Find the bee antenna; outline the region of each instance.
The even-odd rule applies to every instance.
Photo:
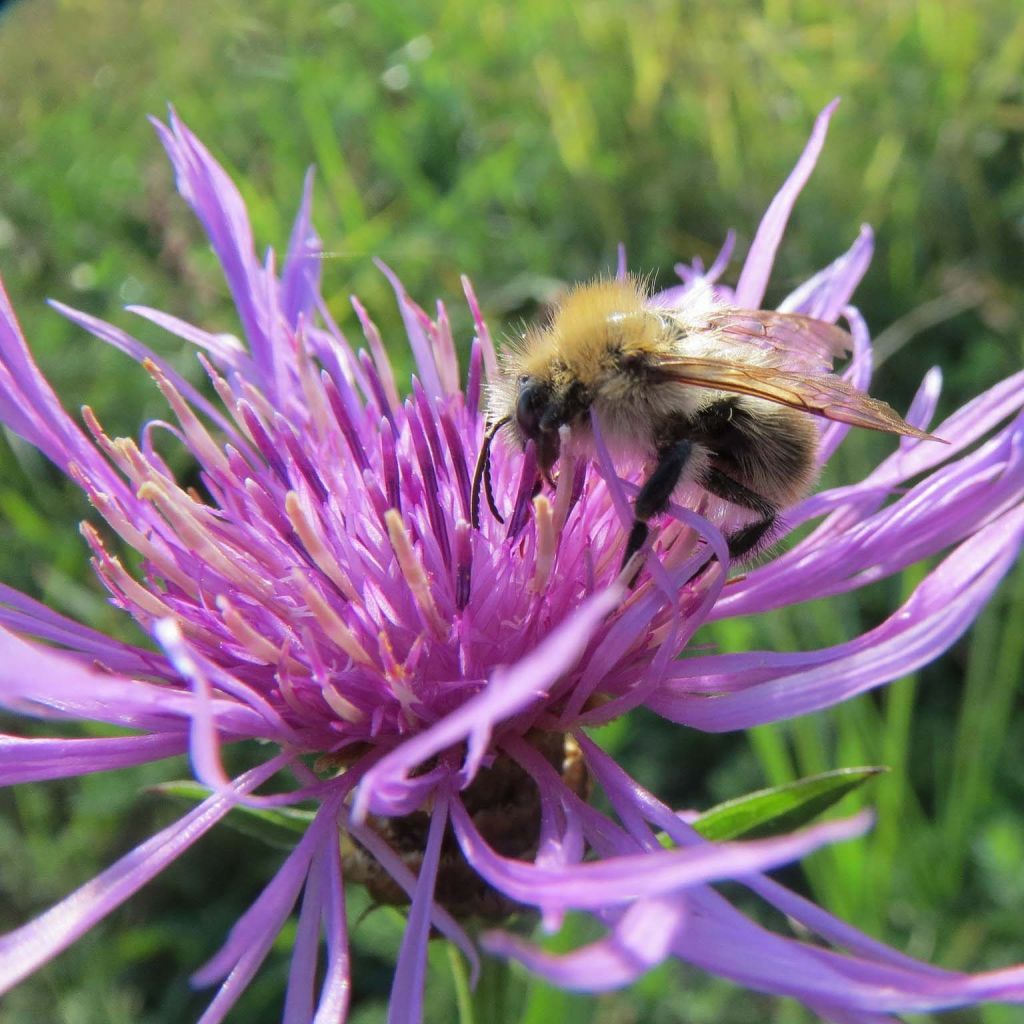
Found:
[[[471,524],[474,529],[480,529],[480,503],[481,485],[483,486],[489,508],[497,521],[501,524],[505,521],[497,509],[493,491],[491,472],[491,447],[498,430],[510,421],[511,417],[507,416],[495,422],[487,431],[477,460],[472,483],[471,512]]]

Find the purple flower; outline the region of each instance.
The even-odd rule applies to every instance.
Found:
[[[0,704],[29,716],[108,723],[131,731],[106,738],[0,739],[0,778],[7,783],[64,777],[148,762],[186,751],[209,798],[40,917],[0,939],[0,992],[61,951],[238,806],[277,807],[315,799],[319,810],[277,874],[194,980],[219,986],[203,1022],[223,1020],[298,903],[298,932],[283,1013],[288,1024],[343,1020],[350,995],[343,878],[364,882],[376,899],[411,904],[391,997],[391,1021],[419,1020],[429,931],[441,931],[475,963],[476,947],[460,922],[472,914],[499,922],[513,909],[535,907],[549,930],[572,908],[592,912],[607,928],[603,940],[559,958],[498,930],[483,936],[488,951],[517,958],[559,985],[593,991],[626,984],[667,957],[679,957],[758,990],[797,997],[828,1020],[876,1024],[896,1014],[995,999],[1024,1002],[1024,966],[972,977],[932,968],[878,944],[763,875],[764,871],[868,827],[863,815],[775,839],[711,844],[601,751],[583,731],[643,704],[671,720],[715,732],[779,720],[828,706],[915,670],[961,636],[1016,557],[1024,534],[1024,373],[1003,382],[933,428],[950,446],[907,440],[864,480],[813,495],[787,514],[789,527],[818,521],[800,542],[726,586],[722,534],[693,511],[674,505],[637,587],[625,591],[615,581],[633,493],[600,445],[594,465],[562,459],[556,492],[533,497],[534,460],[496,447],[493,483],[513,511],[505,525],[485,516],[479,532],[470,528],[470,474],[484,433],[480,390],[497,363],[471,284],[463,282],[476,327],[464,386],[444,305],[428,316],[389,271],[419,373],[403,401],[376,327],[356,301],[366,346],[355,349],[336,327],[318,291],[319,243],[311,226],[308,182],[280,274],[272,252],[259,262],[241,197],[215,160],[174,116],[157,126],[184,195],[204,225],[237,305],[245,342],[143,307],[131,310],[195,345],[220,401],[214,405],[129,334],[62,305],[64,315],[145,365],[177,420],[147,423],[138,441],[109,437],[88,408],[82,429],[66,413],[32,361],[5,295],[0,306],[0,419],[79,483],[108,528],[82,527],[110,599],[153,637],[160,652],[109,639],[3,587],[0,603]],[[855,589],[938,552],[948,552],[897,612],[875,629],[836,647],[799,653],[681,654],[701,624]],[[710,269],[682,265],[676,293],[700,290],[739,307],[758,308],[788,216],[823,143],[832,105],[818,118],[809,145],[763,219],[735,289],[719,284],[732,242]],[[856,346],[848,377],[866,389],[871,366],[868,330],[849,300],[872,255],[867,227],[846,253],[795,291],[779,308],[849,323]],[[834,948],[771,933],[738,911],[709,884],[733,877]],[[152,444],[159,429],[171,433],[199,463],[202,494],[179,484]],[[269,741],[272,757],[235,779],[221,765],[221,745],[252,738]],[[928,428],[940,390],[933,370],[906,415],[916,427]],[[834,452],[848,428],[832,422],[822,428],[822,459]],[[590,780],[600,784],[615,811],[608,816],[586,802]],[[134,575],[113,552],[112,535],[142,558]]]

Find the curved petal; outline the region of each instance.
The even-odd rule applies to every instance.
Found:
[[[466,861],[498,890],[524,904],[542,907],[601,910],[645,898],[667,895],[678,890],[767,870],[801,857],[820,846],[861,835],[871,826],[871,814],[861,814],[849,819],[825,823],[779,838],[711,844],[682,850],[651,851],[560,867],[544,867],[500,856],[487,844],[458,800],[452,806],[452,822]]]
[[[431,911],[441,852],[441,845],[448,819],[448,797],[441,793],[432,810],[429,828],[415,890],[401,945],[388,1007],[388,1024],[415,1024],[421,1020]]]
[[[742,308],[758,309],[761,305],[776,253],[795,202],[811,174],[823,147],[830,119],[839,101],[836,99],[829,103],[816,118],[810,138],[794,168],[769,206],[758,228],[735,290],[735,303]]]
[[[77,659],[22,640],[0,628],[0,706],[38,717],[87,719],[124,727],[156,732],[169,730],[177,735],[183,723],[190,721],[196,709],[196,698],[188,691],[111,674],[84,665]],[[266,722],[251,709],[228,700],[213,700],[212,713],[221,729],[233,737],[267,735]]]
[[[595,629],[622,597],[619,588],[610,588],[588,600],[575,615],[556,629],[535,649],[511,667],[498,669],[485,689],[438,722],[395,749],[370,769],[356,793],[352,814],[359,821],[369,812],[385,814],[408,813],[419,804],[421,796],[409,786],[412,772],[423,762],[441,751],[462,741],[468,741],[465,775],[471,778],[488,743],[493,726],[529,706],[576,661]]]
[[[708,731],[727,731],[790,718],[832,705],[915,670],[945,651],[966,631],[1003,576],[1015,563],[1024,534],[1024,508],[1019,508],[996,521],[965,542],[920,584],[902,608],[877,628],[840,647],[797,656],[797,665],[787,656],[762,651],[740,656],[730,666],[730,687],[738,686],[736,674],[748,669],[751,683],[737,692],[701,695],[690,689],[682,672],[700,675],[702,658],[682,662],[675,679],[650,698],[647,706],[666,717]]]
[[[221,795],[212,796],[182,818],[144,842],[99,875],[31,922],[0,938],[0,992],[4,992],[63,950],[163,870],[227,814],[241,797],[274,775],[288,759],[280,755],[235,780],[232,797]]]
[[[177,732],[169,731],[162,733],[104,738],[75,738],[71,739],[25,738],[0,734],[0,787],[20,783],[78,776],[152,762],[183,753],[188,747],[187,731],[183,728]]]

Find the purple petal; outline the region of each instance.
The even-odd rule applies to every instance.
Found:
[[[232,424],[165,360],[123,331],[92,316],[51,299],[50,305],[58,312],[99,339],[126,353],[139,363],[150,361],[159,367],[161,371],[188,400],[194,406],[200,409],[207,415],[239,446],[244,446],[244,442],[238,435]]]
[[[322,843],[314,852],[302,896],[302,903],[293,946],[286,991],[282,1024],[309,1024],[314,1015],[314,986],[318,963],[318,951],[321,921],[323,913],[323,887],[325,879],[324,857],[328,855],[328,848],[339,845],[334,843]]]
[[[682,677],[651,697],[647,706],[671,719],[708,731],[726,731],[786,719],[841,702],[866,690],[909,673],[941,654],[965,632],[1002,578],[1015,562],[1024,534],[1024,508],[1017,508],[983,529],[960,546],[924,579],[901,609],[879,627],[846,644],[824,651],[796,656],[805,663],[813,661],[813,669],[772,675],[767,682],[756,682],[740,693],[724,693],[710,698],[694,696]],[[737,657],[760,673],[782,656],[760,652]],[[681,663],[684,672],[699,674],[701,658]]]
[[[667,958],[680,931],[691,925],[679,901],[652,899],[637,902],[624,913],[608,938],[571,953],[553,956],[508,933],[490,932],[483,935],[482,944],[492,954],[512,957],[560,988],[592,992],[607,991],[624,986]]]
[[[234,981],[241,965],[252,974],[259,965],[251,963],[255,949],[260,947],[259,961],[265,956],[271,943],[294,905],[304,883],[315,853],[336,830],[339,800],[335,799],[324,803],[300,840],[259,896],[235,924],[221,949],[192,975],[192,983],[203,988],[225,977],[229,983],[222,987],[206,1011],[222,1015],[231,1005],[223,1006],[229,1000],[233,1004],[249,979],[239,987]]]
[[[213,334],[165,312],[141,305],[128,305],[125,310],[148,320],[170,333],[209,353],[219,367],[236,371],[245,376],[251,376],[251,360],[245,349],[234,335],[222,334]],[[67,315],[71,314],[83,318],[82,324],[97,336],[131,355],[139,363],[145,358],[156,359],[146,348],[129,336],[118,333],[118,341],[93,331],[85,320],[86,315],[55,302],[50,301],[52,306]],[[165,364],[159,364],[164,372],[183,390],[173,375],[173,370]],[[100,321],[92,321],[112,332],[116,330]],[[129,344],[123,343],[121,339],[126,339]]]
[[[32,359],[3,285],[0,280],[0,421],[36,447],[66,473],[72,461],[87,466],[116,493],[123,490],[121,483],[106,465],[78,427],[67,415],[56,396]]]
[[[745,882],[751,889],[780,911],[805,928],[834,945],[839,946],[866,959],[912,969],[924,974],[940,976],[952,976],[950,972],[910,957],[872,938],[814,904],[809,900],[788,890],[782,885],[767,877],[759,877]]]
[[[389,267],[380,260],[375,260],[376,264],[391,284],[398,302],[399,308],[416,364],[419,377],[428,396],[440,398],[444,393],[441,385],[438,368],[430,341],[417,315],[418,310],[406,292],[399,279]]]
[[[827,510],[833,513],[808,537],[767,566],[753,571],[718,603],[710,618],[742,614],[846,591],[889,574],[973,535],[986,522],[1018,504],[1024,496],[1024,418],[1020,418],[1005,430],[958,460],[940,468],[907,490],[894,503],[874,512],[891,492],[936,459],[934,442],[923,442],[906,451],[898,451],[861,484],[817,495],[793,511],[793,523]],[[967,430],[953,448],[972,443],[971,431]]]
[[[541,644],[511,667],[498,667],[486,688],[432,726],[403,743],[371,768],[356,792],[353,815],[356,820],[362,820],[367,813],[402,814],[415,809],[419,798],[408,807],[412,772],[425,761],[446,748],[467,740],[469,745],[464,772],[467,780],[472,777],[487,746],[493,727],[531,704],[576,661],[596,628],[622,598],[620,588],[610,588],[585,602],[571,618],[552,631]]]
[[[320,998],[313,1024],[335,1024],[346,1019],[351,993],[351,981],[344,891],[341,872],[340,843],[328,842],[321,858],[326,866],[325,900],[323,908],[323,922],[327,940],[327,958]]]
[[[19,632],[69,648],[69,652],[114,671],[126,674],[165,676],[171,669],[162,655],[115,640],[65,617],[36,601],[4,584],[0,584],[0,626],[7,626]]]
[[[808,180],[823,147],[830,119],[839,101],[830,102],[817,117],[809,140],[796,165],[771,203],[759,226],[735,289],[735,304],[742,308],[757,309],[761,305],[778,247],[781,241],[792,209],[799,194]]]
[[[350,819],[348,829],[356,840],[368,851],[382,868],[403,890],[411,901],[415,895],[417,878],[409,869],[399,855],[388,846],[373,829],[361,825]],[[465,956],[471,967],[471,984],[475,984],[475,979],[479,972],[479,958],[474,944],[466,932],[449,913],[437,904],[430,906],[431,922],[434,928],[456,946]]]
[[[673,949],[676,955],[705,969],[720,974],[751,988],[842,1009],[878,1012],[918,1012],[952,1007],[985,999],[1024,1000],[1024,969],[1018,968],[972,976],[949,974],[940,977],[902,968],[869,963],[772,935],[750,922],[741,928],[731,915],[702,914],[702,928],[682,931]]]
[[[321,847],[335,842],[339,800],[328,800],[320,809],[303,837],[257,900],[234,925],[227,941],[218,954],[193,976],[192,980],[195,985],[207,985],[227,975],[214,998],[200,1019],[199,1024],[219,1024],[237,1001],[262,963],[289,915],[308,876],[312,859]]]
[[[422,1009],[427,949],[430,930],[430,915],[441,852],[441,845],[448,819],[448,799],[442,795],[435,801],[416,886],[404,932],[388,1006],[388,1024],[415,1024],[422,1019]]]
[[[170,731],[177,735],[183,723],[190,722],[196,708],[195,697],[189,692],[105,673],[86,666],[76,659],[24,641],[0,628],[0,705],[22,713],[42,717],[79,718],[153,732]],[[266,736],[269,730],[264,720],[251,709],[226,700],[213,700],[212,711],[220,728],[234,738],[245,736]]]
[[[869,225],[862,225],[859,235],[849,250],[805,282],[778,305],[778,311],[801,313],[831,323],[838,318],[848,303],[867,270],[874,252],[874,235]]]
[[[281,311],[288,324],[297,329],[301,319],[308,319],[315,309],[320,289],[320,278],[322,245],[311,222],[312,195],[315,171],[310,167],[305,176],[301,203],[295,219],[281,276]]]
[[[233,796],[213,795],[184,817],[143,843],[98,876],[28,924],[0,938],[0,992],[4,992],[66,948],[165,868],[226,815],[242,796],[266,781],[280,769],[288,757],[280,755],[235,780]]]
[[[196,698],[195,711],[192,717],[190,733],[190,748],[193,771],[197,780],[215,792],[224,793],[230,788],[230,781],[223,768],[220,756],[220,744],[212,708],[212,692],[209,679],[186,646],[179,627],[173,620],[164,619],[156,624],[155,635],[179,674],[191,684]]]
[[[264,271],[256,258],[252,233],[244,202],[233,182],[209,152],[171,110],[168,126],[152,118],[152,122],[174,168],[179,191],[204,227],[225,275],[252,351],[254,365],[264,385],[273,388],[276,376],[272,334],[268,329],[263,282]]]
[[[819,825],[780,838],[708,844],[683,850],[650,851],[558,868],[542,867],[498,855],[485,841],[459,800],[452,805],[452,822],[466,861],[497,889],[525,905],[600,910],[639,899],[662,896],[684,889],[766,870],[800,858],[823,845],[859,836],[872,825],[870,813]]]
[[[484,371],[487,379],[495,379],[498,373],[498,362],[492,338],[482,314],[480,306],[469,278],[464,275],[460,278],[469,308],[475,324],[476,336],[482,354]]]
[[[866,325],[859,313],[854,307],[848,305],[843,308],[843,313],[849,323],[853,341],[853,352],[850,364],[842,374],[843,378],[865,393],[869,390],[872,370],[872,353],[869,333]],[[822,428],[817,461],[821,466],[828,460],[851,429],[849,424],[829,420]]]
[[[25,738],[0,734],[0,785],[12,785],[25,782],[78,776],[152,762],[183,753],[188,747],[187,734],[183,728],[179,733],[167,732],[161,734],[69,739]]]

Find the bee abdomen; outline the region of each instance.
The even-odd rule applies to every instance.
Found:
[[[770,403],[748,398],[730,397],[707,407],[695,420],[694,430],[711,451],[713,464],[728,476],[783,505],[791,504],[803,496],[811,486],[817,473],[816,456],[818,445],[818,430],[808,415]]]

